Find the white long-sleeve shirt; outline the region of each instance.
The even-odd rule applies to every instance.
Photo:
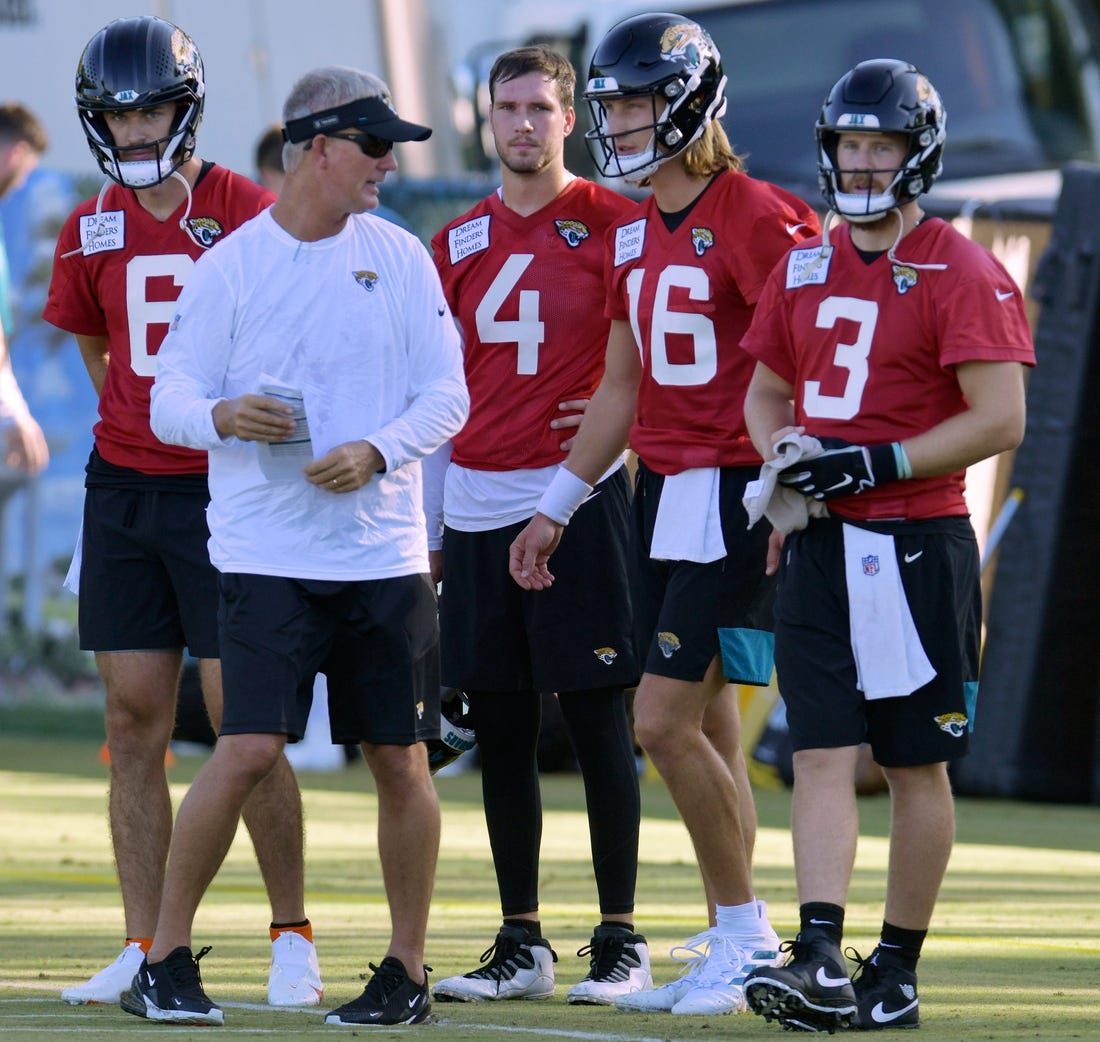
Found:
[[[152,428],[161,440],[210,451],[210,557],[218,570],[321,579],[375,579],[427,571],[427,546],[422,501],[420,460],[460,429],[469,410],[458,335],[427,250],[409,233],[370,215],[351,216],[340,234],[318,242],[301,242],[284,231],[267,211],[242,226],[199,260],[190,276],[161,349],[151,411]],[[315,459],[348,440],[367,439],[384,457],[387,469],[354,493],[337,494],[310,485],[300,473],[274,481],[264,475],[260,443],[220,438],[213,423],[213,405],[273,383],[302,391]]]

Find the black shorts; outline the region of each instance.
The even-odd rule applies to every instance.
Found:
[[[476,691],[569,691],[632,686],[638,681],[638,671],[633,650],[630,596],[627,572],[630,486],[625,466],[597,486],[597,493],[577,510],[549,564],[556,581],[548,590],[523,591],[509,575],[509,547],[527,522],[485,532],[464,532],[446,528],[444,533],[443,580],[440,608],[442,677],[446,686]]]
[[[323,581],[234,573],[220,576],[221,604],[219,612],[224,707],[221,734],[279,733],[300,739],[305,730],[317,671],[327,674],[331,736],[334,742],[408,745],[439,736],[438,632],[435,591],[427,575],[413,575],[370,581]]]
[[[790,534],[784,543],[776,608],[776,662],[780,692],[785,702],[793,749],[834,748],[870,742],[877,762],[884,766],[915,766],[954,760],[966,754],[977,694],[981,615],[980,570],[975,536],[967,517],[873,525],[874,530],[892,534],[904,591],[922,646],[937,676],[909,696],[866,700],[856,685],[856,667],[851,647],[842,522],[835,518],[811,521],[808,529]]]
[[[100,652],[177,649],[185,646],[197,658],[218,658],[217,610],[218,606],[217,572],[209,561],[206,510],[209,500],[204,480],[196,490],[167,490],[156,485],[146,488],[89,484],[85,493],[78,615],[80,648]]]
[[[762,521],[749,530],[742,500],[746,483],[759,475],[759,468],[735,467],[720,470],[720,518],[727,556],[711,563],[653,560],[649,555],[664,478],[640,463],[635,487],[632,590],[638,652],[646,673],[693,682],[701,681],[715,656],[721,655],[724,674],[733,683],[768,686],[773,672],[772,611],[776,580],[764,574],[770,526]]]

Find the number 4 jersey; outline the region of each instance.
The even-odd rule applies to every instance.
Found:
[[[466,376],[471,402],[467,426],[453,439],[452,461],[473,470],[499,471],[542,468],[560,462],[566,454],[559,448],[564,435],[549,426],[563,400],[590,398],[602,377],[609,322],[603,315],[604,236],[607,228],[638,206],[618,193],[576,177],[549,205],[525,217],[507,207],[496,192],[438,232],[431,243],[449,305],[463,328]]]
[[[103,196],[97,212],[97,199],[88,200],[77,207],[67,220],[59,237],[44,319],[72,334],[108,338],[110,361],[99,403],[100,420],[93,429],[97,451],[108,463],[150,474],[201,474],[207,471],[206,453],[162,443],[153,434],[149,424],[150,392],[156,373],[156,355],[174,314],[176,301],[196,259],[222,237],[273,203],[275,195],[245,177],[207,163],[194,188],[186,231],[181,226],[184,204],[162,223],[141,207],[133,190],[112,183]]]

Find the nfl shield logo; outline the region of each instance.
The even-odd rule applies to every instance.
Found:
[[[863,573],[868,576],[875,576],[879,571],[879,559],[877,555],[867,555],[861,559]]]

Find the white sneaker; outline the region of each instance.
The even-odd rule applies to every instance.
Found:
[[[747,1008],[744,993],[744,983],[746,975],[757,967],[779,965],[783,958],[779,951],[779,940],[769,928],[772,936],[747,939],[710,930],[706,960],[690,989],[684,993],[672,1008],[671,1013],[682,1015],[712,1015],[739,1012]]]
[[[580,949],[577,955],[590,955],[590,970],[584,979],[570,989],[567,994],[567,1003],[576,1004],[613,1005],[619,997],[646,990],[653,990],[648,947],[644,937],[625,927],[598,925],[595,929],[590,945]]]
[[[93,976],[83,984],[65,989],[61,992],[61,1000],[72,1005],[93,1004],[118,1004],[122,993],[130,989],[134,977],[140,968],[145,957],[139,942],[133,941],[128,943],[114,962]]]
[[[706,948],[710,935],[709,930],[686,940],[685,944],[672,948],[669,957],[684,964],[679,978],[657,987],[619,996],[614,1003],[616,1009],[626,1012],[669,1012],[684,995],[694,987],[696,980],[706,961]]]
[[[538,1000],[552,997],[555,986],[553,964],[558,959],[546,939],[534,935],[522,928],[502,925],[493,945],[482,954],[480,961],[486,965],[464,975],[449,977],[438,982],[431,991],[436,1000],[472,1002],[512,999]]]
[[[292,930],[284,930],[272,943],[272,960],[268,985],[268,1002],[270,1006],[291,1007],[305,1007],[318,1005],[324,995],[315,945],[302,935]]]

